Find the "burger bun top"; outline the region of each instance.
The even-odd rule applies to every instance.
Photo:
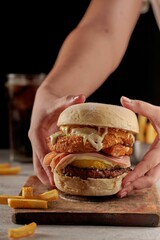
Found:
[[[68,125],[66,126],[73,125],[81,125],[88,126],[105,127],[116,128],[125,130],[130,131],[134,133],[138,133],[139,129],[137,117],[135,113],[128,109],[121,106],[108,104],[91,102],[87,102],[85,103],[76,104],[71,106],[70,106],[63,111],[60,115],[58,119],[57,125],[59,126]]]

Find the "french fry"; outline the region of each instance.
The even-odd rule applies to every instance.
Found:
[[[136,140],[138,140],[142,142],[145,142],[145,133],[147,121],[147,118],[145,116],[139,115],[138,116],[139,130],[139,132],[136,136]]]
[[[147,124],[145,138],[145,142],[149,144],[152,144],[155,139],[155,138],[157,134],[151,123],[150,122]]]
[[[24,198],[28,198],[33,197],[33,188],[31,187],[22,187],[22,195]]]
[[[28,209],[26,208],[39,209],[47,209],[48,207],[48,201],[39,199],[10,199],[9,197],[8,202],[9,207],[14,208],[24,208]]]
[[[39,195],[40,199],[46,200],[50,201],[48,200],[57,200],[58,198],[58,193],[57,189],[54,189],[43,193]]]
[[[29,236],[34,234],[37,227],[37,224],[34,222],[31,223],[26,225],[25,225],[21,227],[16,228],[12,228],[8,229],[8,238],[11,239],[16,239]]]
[[[152,144],[157,134],[151,123],[145,116],[139,115],[138,115],[139,131],[139,132],[136,136],[136,140],[138,140],[144,143],[151,144]]]
[[[21,167],[17,166],[15,167],[6,167],[0,168],[0,175],[14,175],[18,174],[21,170]]]
[[[11,164],[6,162],[2,163],[0,163],[0,168],[7,168],[11,167]]]
[[[22,196],[18,196],[6,195],[0,195],[0,204],[8,204],[8,199],[23,199],[23,197]]]
[[[31,187],[22,187],[22,194],[23,198],[30,199],[35,199],[50,200],[57,200],[58,198],[58,193],[57,189],[52,189],[54,190],[47,191],[41,194],[37,195],[33,195],[33,188]]]

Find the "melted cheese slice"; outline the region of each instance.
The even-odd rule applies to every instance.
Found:
[[[76,167],[83,168],[92,168],[101,170],[110,169],[111,169],[111,165],[107,163],[97,160],[99,159],[95,160],[92,160],[83,159],[79,160],[76,160],[71,163],[71,165]]]

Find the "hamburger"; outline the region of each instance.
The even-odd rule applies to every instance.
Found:
[[[65,109],[59,116],[57,123],[59,130],[51,135],[48,140],[49,153],[44,158],[44,164],[51,167],[53,174],[55,185],[60,191],[66,194],[80,196],[102,196],[113,195],[120,191],[123,178],[131,171],[131,164],[130,157],[133,151],[133,145],[135,141],[135,134],[137,134],[139,130],[137,118],[136,114],[130,110],[120,106],[101,103],[87,102],[85,103],[75,104]]]

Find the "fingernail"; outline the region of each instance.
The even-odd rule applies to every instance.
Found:
[[[72,102],[78,99],[80,97],[77,95],[78,96],[70,95],[68,96],[67,97],[67,101]]]
[[[79,98],[79,94],[78,96],[74,96],[73,99],[73,100],[77,100]]]
[[[132,101],[132,100],[124,96],[122,96],[123,100],[128,103],[131,103]]]
[[[126,196],[127,196],[127,192],[125,191],[120,194],[120,198],[122,198]]]

